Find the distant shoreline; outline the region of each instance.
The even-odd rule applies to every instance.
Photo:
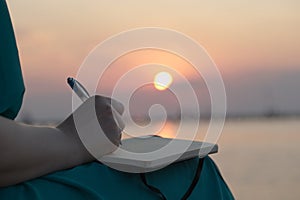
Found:
[[[259,114],[261,115],[253,114],[230,114],[226,115],[226,121],[239,121],[256,120],[260,119],[263,120],[267,120],[280,119],[284,120],[295,119],[299,119],[300,121],[300,113],[298,114],[273,113],[275,114]],[[31,118],[22,118],[17,120],[17,121],[25,124],[40,125],[45,125],[54,126],[56,125],[64,119],[53,119],[37,120],[33,118],[29,117]],[[133,117],[137,123],[141,124],[149,122],[149,121],[146,116],[145,118],[139,117]],[[200,121],[209,121],[211,117],[211,115],[206,114],[202,114],[200,117]],[[180,121],[181,117],[168,117],[167,121],[174,122]],[[186,118],[183,120],[196,119],[191,116]],[[156,121],[160,121],[160,119],[159,118],[155,118],[152,120]]]

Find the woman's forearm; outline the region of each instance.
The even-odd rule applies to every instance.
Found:
[[[13,121],[0,117],[0,187],[12,185],[44,175],[52,172],[73,167],[93,160],[92,156],[88,153],[77,136],[67,134],[56,128],[46,127],[38,127],[19,124]]]
[[[121,131],[125,128],[121,118],[124,108],[122,104],[109,98],[101,96],[93,96],[87,100],[56,128],[52,127],[40,127],[24,125],[8,119],[0,117],[0,187],[12,185],[28,180],[36,178],[49,173],[73,167],[94,160],[93,156],[86,150],[79,137],[77,131],[73,118],[75,114],[83,124],[89,124],[94,115],[90,115],[96,110],[97,121],[102,129],[94,128],[97,133],[103,139],[96,143],[94,141],[92,148],[97,151],[96,157],[104,155],[117,149],[121,138]],[[89,138],[89,141],[93,141],[93,138]],[[114,120],[116,116],[119,120]]]

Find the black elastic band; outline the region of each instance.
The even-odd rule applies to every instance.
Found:
[[[192,182],[189,188],[185,194],[181,199],[181,200],[185,200],[190,196],[198,182],[200,178],[201,173],[203,165],[203,160],[205,159],[201,158],[200,157],[197,168],[196,173]]]
[[[149,189],[157,194],[162,198],[160,199],[167,200],[163,193],[157,188],[154,187],[148,184],[146,178],[145,173],[141,173],[140,175],[143,182]]]
[[[192,182],[190,186],[187,191],[181,199],[182,200],[187,200],[192,193],[200,178],[201,172],[203,167],[203,163],[204,159],[202,158],[200,158],[198,162],[198,167],[197,165],[196,173]],[[157,188],[148,184],[146,178],[145,173],[141,173],[140,175],[142,180],[145,185],[146,186],[152,191],[159,195],[163,200],[167,200],[163,193]]]

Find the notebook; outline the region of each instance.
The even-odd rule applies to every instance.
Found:
[[[209,154],[218,153],[218,145],[204,142],[183,140],[179,139],[164,138],[156,136],[150,136],[148,137],[138,137],[127,139],[122,140],[122,144],[119,149],[110,154],[103,156],[99,160],[110,167],[120,171],[123,171],[133,173],[139,173],[153,171],[160,169],[172,163],[181,161],[189,159],[196,157],[204,157]]]

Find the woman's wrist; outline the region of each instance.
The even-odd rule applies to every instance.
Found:
[[[61,134],[64,134],[68,139],[69,146],[68,153],[70,156],[70,162],[72,162],[72,165],[78,165],[83,164],[89,162],[91,162],[95,160],[93,156],[89,153],[80,139],[76,130],[75,126],[70,125],[71,124],[72,123],[65,123],[68,124],[71,126],[68,126],[60,125],[55,128],[56,130],[61,132]],[[70,120],[69,118],[65,120]]]

